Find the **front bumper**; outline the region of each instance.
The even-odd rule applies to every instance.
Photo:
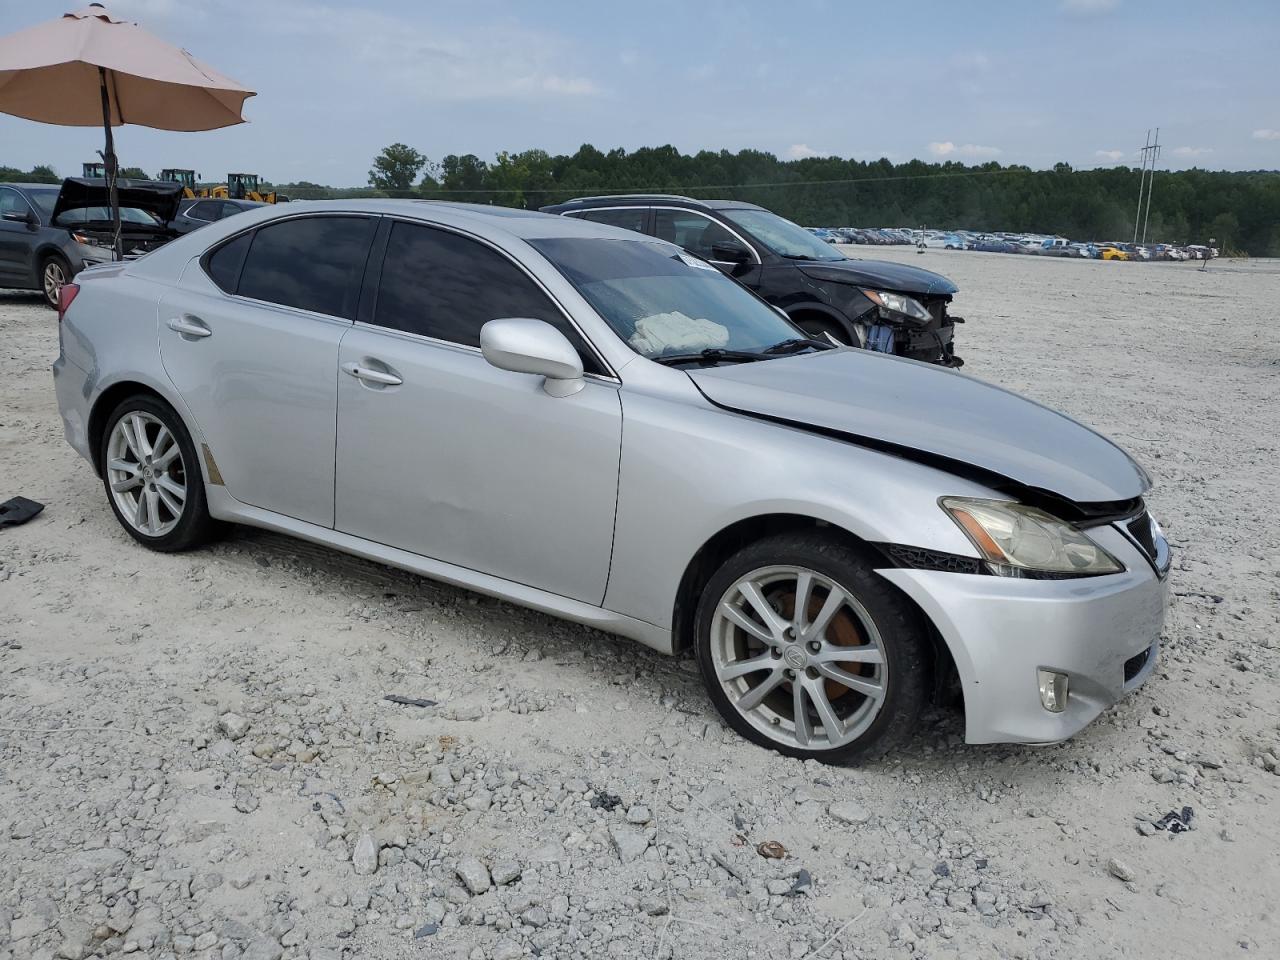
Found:
[[[1044,743],[1068,739],[1089,724],[1097,715],[1143,683],[1154,670],[1167,602],[1167,585],[1132,541],[1113,527],[1090,529],[1090,535],[1127,567],[1123,574],[1066,580],[1029,580],[911,569],[886,569],[878,572],[909,595],[929,617],[952,653],[963,686],[967,743],[1015,742]],[[1064,712],[1048,712],[1040,702],[1037,673],[1041,668],[1068,675],[1070,691]]]

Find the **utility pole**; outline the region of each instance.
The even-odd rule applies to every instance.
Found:
[[[1132,243],[1136,244],[1138,240],[1139,228],[1142,219],[1143,201],[1145,186],[1147,161],[1151,145],[1151,130],[1148,128],[1145,144],[1140,153],[1141,160],[1140,185],[1138,201],[1135,217],[1135,224]]]
[[[1147,187],[1146,209],[1143,220],[1142,235],[1142,244],[1146,243],[1147,230],[1156,162],[1159,158],[1161,150],[1159,144],[1159,128],[1156,128],[1155,139],[1151,147],[1151,161]]]

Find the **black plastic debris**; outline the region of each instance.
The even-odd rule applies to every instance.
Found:
[[[1180,811],[1170,811],[1159,820],[1153,823],[1156,828],[1174,834],[1182,833],[1190,829],[1194,814],[1193,808],[1189,806],[1183,806]]]
[[[951,871],[949,865],[945,862],[939,862],[932,868],[932,872],[937,876],[941,878],[949,878],[951,875]]]
[[[436,701],[419,698],[413,698],[395,694],[384,695],[384,700],[390,702],[398,704],[419,707],[431,707],[437,705]]]
[[[796,875],[796,878],[792,886],[785,896],[792,896],[803,893],[809,893],[812,885],[812,879],[811,875],[807,869],[801,868]]]
[[[26,523],[44,510],[44,504],[20,496],[16,496],[0,504],[0,528],[16,526]]]
[[[622,802],[619,796],[611,794],[606,791],[596,791],[590,801],[590,807],[598,809],[602,809],[606,811],[612,811],[618,807]]]

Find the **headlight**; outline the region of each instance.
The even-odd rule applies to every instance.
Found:
[[[72,240],[83,245],[107,249],[112,249],[112,244],[108,241],[104,240],[79,232],[72,232]]]
[[[1009,577],[1064,576],[1089,576],[1122,572],[1124,568],[1116,559],[1077,528],[1039,509],[1013,502],[953,497],[944,497],[939,502],[984,557],[992,573]]]
[[[871,289],[863,289],[863,293],[875,304],[885,310],[903,315],[917,321],[927,323],[932,319],[927,309],[918,301],[910,297],[896,293]]]

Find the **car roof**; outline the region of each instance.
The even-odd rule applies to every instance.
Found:
[[[49,189],[56,191],[60,189],[60,183],[30,183],[8,182],[0,182],[0,186],[15,188],[20,190]]]
[[[698,210],[745,209],[766,209],[757,205],[743,201],[719,199],[701,199],[671,194],[626,194],[624,195],[606,195],[574,198],[568,201],[543,207],[545,211],[558,213],[578,209],[588,209],[613,206],[676,206]]]

